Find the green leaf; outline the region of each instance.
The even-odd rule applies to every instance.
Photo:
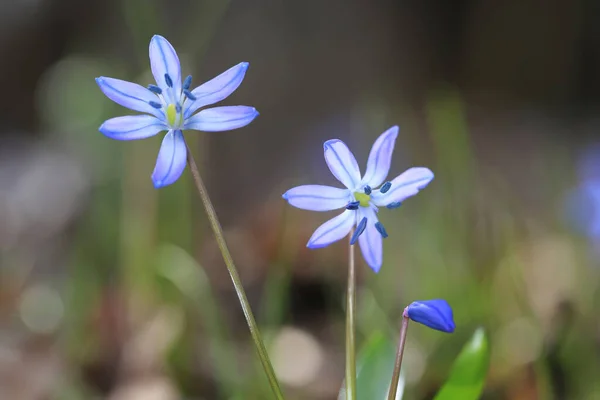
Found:
[[[479,399],[484,387],[489,364],[489,346],[487,337],[483,329],[479,328],[475,332],[470,340],[463,348],[461,352],[455,361],[448,379],[436,396],[433,400],[452,400],[456,399],[465,400],[475,400]]]
[[[358,353],[357,362],[357,400],[387,400],[388,391],[394,366],[396,351],[396,345],[387,337],[380,332],[375,332],[366,342]],[[404,376],[401,375],[397,390],[396,400],[401,400],[404,388]],[[345,399],[345,395],[344,384],[337,399],[341,400]]]

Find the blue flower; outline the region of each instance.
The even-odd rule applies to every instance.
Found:
[[[600,167],[598,161],[600,154],[600,143],[597,143],[584,149],[580,158],[577,169],[579,180],[578,185],[567,194],[565,206],[566,217],[570,225],[578,231],[588,236],[594,247],[596,257],[600,249],[598,245],[600,242]]]
[[[453,318],[453,313],[452,309],[445,299],[434,299],[432,300],[420,301],[416,301],[410,304],[405,310],[405,314],[412,320],[427,326],[433,329],[449,333],[453,332],[455,329],[455,324]]]
[[[242,127],[250,123],[258,114],[255,108],[246,106],[226,106],[204,109],[196,113],[201,108],[223,100],[236,90],[243,80],[249,63],[242,62],[209,81],[190,91],[192,77],[188,76],[182,83],[180,62],[175,49],[164,37],[156,35],[150,41],[149,52],[151,69],[157,84],[145,88],[135,83],[107,77],[96,78],[97,83],[104,94],[113,101],[127,108],[144,113],[144,115],[124,116],[107,120],[99,129],[104,135],[116,140],[131,140],[147,138],[155,135],[162,131],[168,131],[163,140],[152,177],[154,187],[159,188],[172,184],[180,177],[186,165],[187,149],[182,131],[187,129],[206,131],[225,131]]]
[[[325,211],[346,208],[343,213],[321,225],[314,233],[306,246],[313,249],[324,247],[345,237],[353,227],[357,227],[351,239],[351,245],[358,241],[366,263],[377,273],[382,265],[382,239],[388,236],[386,230],[377,217],[378,206],[385,206],[391,209],[399,207],[402,201],[416,194],[433,179],[433,174],[429,169],[420,167],[410,169],[389,182],[384,183],[389,171],[393,151],[399,128],[395,125],[382,134],[375,142],[369,155],[366,172],[362,177],[355,157],[344,143],[337,139],[329,140],[324,143],[324,151],[325,159],[331,172],[345,187],[344,189],[319,185],[303,185],[288,190],[282,197],[294,207],[315,211]]]

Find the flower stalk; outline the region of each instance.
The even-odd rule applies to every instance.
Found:
[[[192,154],[188,146],[186,144],[187,154],[187,160],[194,182],[207,213],[208,218],[216,240],[239,300],[250,331],[251,335],[262,365],[276,399],[283,400],[284,398],[266,349],[261,337],[259,330],[233,260],[230,253],[225,240],[222,228],[205,186],[203,182]]]
[[[390,387],[388,393],[388,400],[395,400],[396,398],[397,389],[400,377],[401,367],[406,339],[407,332],[409,320],[409,317],[405,311],[403,314],[402,324],[400,332],[399,344],[398,345],[395,362]]]
[[[356,400],[356,371],[355,348],[355,314],[356,292],[355,266],[354,247],[352,240],[352,233],[349,245],[349,261],[348,276],[347,293],[346,316],[346,365],[345,369],[346,395],[346,400]]]

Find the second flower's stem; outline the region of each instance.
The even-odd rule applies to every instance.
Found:
[[[355,305],[356,285],[355,272],[354,245],[349,244],[349,263],[348,276],[346,314],[346,365],[345,369],[346,395],[347,400],[356,400],[356,372],[355,349]],[[351,231],[350,237],[353,236]]]
[[[187,147],[187,159],[193,178],[194,182],[207,213],[208,218],[220,250],[237,294],[253,340],[255,345],[264,370],[276,399],[280,400],[284,399],[283,395],[263,342],[256,322],[231,255],[225,241],[224,235],[215,210],[209,197],[189,147]]]
[[[405,309],[403,317],[396,357],[392,378],[388,394],[388,400],[395,400],[399,381],[400,377],[401,367],[406,339],[407,331],[409,320],[408,316]]]

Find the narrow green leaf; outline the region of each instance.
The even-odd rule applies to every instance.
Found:
[[[475,400],[479,399],[484,387],[489,364],[489,346],[487,337],[483,329],[479,328],[475,332],[468,343],[464,346],[461,352],[455,361],[448,379],[437,394],[434,400]]]
[[[375,332],[366,342],[358,353],[357,360],[357,400],[386,400],[390,383],[395,360],[396,346],[390,339],[380,332]],[[396,400],[401,400],[404,388],[404,377],[402,374],[398,386]],[[345,399],[344,384],[337,399]]]

